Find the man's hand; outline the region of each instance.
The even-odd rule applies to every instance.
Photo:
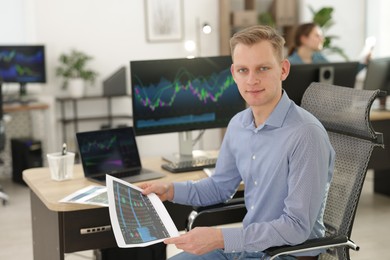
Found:
[[[168,183],[152,182],[151,183],[147,182],[140,185],[138,186],[143,190],[142,194],[147,195],[151,193],[154,193],[162,200],[160,201],[173,200],[174,194],[174,190],[173,185],[172,183]]]
[[[214,228],[208,227],[196,227],[196,228],[178,237],[171,238],[164,240],[164,244],[174,244],[177,248],[189,253],[199,255],[207,253],[214,250],[224,248],[224,242],[222,233],[221,229]]]

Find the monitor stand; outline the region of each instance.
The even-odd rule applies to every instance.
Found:
[[[170,162],[177,163],[183,161],[190,161],[196,159],[209,159],[214,158],[218,155],[214,152],[210,152],[199,150],[193,150],[193,146],[192,131],[187,131],[185,132],[179,132],[179,153],[174,154],[166,156],[163,156],[163,160]]]

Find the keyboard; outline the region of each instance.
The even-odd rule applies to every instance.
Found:
[[[195,159],[188,161],[175,162],[171,162],[164,164],[161,165],[162,168],[168,171],[173,173],[177,173],[193,171],[202,170],[205,168],[211,168],[215,167],[216,162],[218,158],[204,158],[200,159]]]

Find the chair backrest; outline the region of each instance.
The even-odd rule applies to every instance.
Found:
[[[379,94],[379,90],[373,91],[361,90],[320,83],[312,83],[304,94],[301,106],[318,118],[327,130],[331,142],[336,154],[335,168],[333,177],[328,195],[324,218],[327,236],[338,235],[345,235],[350,237],[354,219],[367,170],[367,167],[373,148],[379,145],[383,145],[383,138],[381,134],[375,132],[372,128],[369,118],[369,113],[373,102]],[[326,254],[321,255],[321,259],[349,259],[349,250],[345,247],[339,247],[341,248],[329,250]]]
[[[4,150],[5,146],[6,139],[5,136],[5,128],[3,118],[3,104],[2,87],[2,79],[0,76],[0,152]]]

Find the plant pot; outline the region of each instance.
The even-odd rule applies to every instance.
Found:
[[[83,79],[75,78],[77,79],[70,79],[68,82],[68,90],[70,97],[75,98],[79,98],[84,96],[85,88],[85,83]]]

